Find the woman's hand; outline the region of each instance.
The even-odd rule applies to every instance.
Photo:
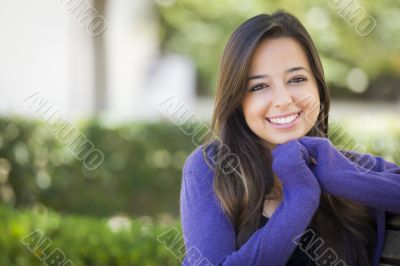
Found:
[[[281,180],[284,190],[297,190],[317,198],[318,202],[319,201],[321,190],[317,179],[307,165],[310,160],[310,157],[307,149],[297,140],[290,140],[289,142],[282,144],[278,144],[272,151],[272,155],[273,159],[272,166],[273,171],[278,177]]]
[[[371,169],[374,162],[365,160],[363,160],[369,157],[360,157],[354,161],[351,160],[344,156],[331,142],[328,138],[312,137],[305,136],[299,139],[299,142],[305,147],[306,147],[311,157],[311,162],[315,157],[316,163],[312,164],[308,163],[315,176],[322,182],[321,187],[330,180],[332,181],[335,177],[342,176],[345,172],[350,170],[352,172],[356,171],[361,174],[366,172]]]

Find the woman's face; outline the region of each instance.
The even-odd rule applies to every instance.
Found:
[[[267,147],[271,149],[277,144],[281,144],[293,139],[297,139],[305,135],[313,126],[317,120],[320,108],[320,101],[318,91],[317,83],[310,67],[306,54],[302,47],[295,39],[288,37],[264,39],[256,49],[252,57],[248,78],[247,88],[242,104],[243,113],[247,124],[252,131],[264,141]]]

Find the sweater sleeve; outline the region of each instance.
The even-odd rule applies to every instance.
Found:
[[[357,159],[360,164],[364,166],[367,170],[359,171],[362,166],[352,167],[346,167],[342,176],[336,178],[323,186],[330,193],[359,202],[368,206],[388,211],[394,213],[400,213],[400,167],[394,163],[386,161],[382,156],[374,156],[368,153],[363,154],[353,151],[346,151],[346,152],[357,156],[361,156],[361,159]]]
[[[296,246],[294,239],[305,231],[318,207],[319,201],[310,197],[308,193],[300,188],[292,191],[284,190],[284,199],[267,223],[252,234],[246,243],[236,250],[235,246],[236,238],[234,227],[220,206],[213,190],[213,178],[214,172],[206,165],[201,157],[201,151],[190,156],[184,166],[180,197],[180,207],[183,236],[186,250],[182,265],[238,265],[242,266],[251,265],[285,265]]]

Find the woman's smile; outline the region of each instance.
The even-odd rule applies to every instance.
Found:
[[[277,129],[290,129],[296,126],[300,121],[302,112],[300,112],[287,116],[285,116],[277,118],[267,118],[265,119],[269,126],[270,126]]]

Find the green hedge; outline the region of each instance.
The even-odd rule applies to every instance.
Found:
[[[131,215],[148,215],[153,216],[160,213],[168,213],[174,216],[178,215],[178,205],[182,166],[187,156],[195,147],[190,137],[181,132],[179,128],[171,123],[166,122],[141,124],[128,124],[111,128],[96,121],[89,121],[77,125],[81,133],[94,143],[95,147],[103,152],[105,158],[103,164],[96,170],[90,171],[85,168],[82,160],[78,160],[68,148],[58,140],[54,132],[47,128],[45,121],[35,121],[16,118],[0,118],[0,127],[2,131],[0,138],[0,200],[15,207],[27,207],[39,203],[58,211],[80,214],[102,216],[108,216],[120,212],[127,213]]]
[[[17,211],[5,206],[0,206],[0,248],[1,252],[0,265],[28,266],[41,265],[59,265],[50,263],[51,258],[62,251],[65,261],[70,260],[73,264],[66,265],[94,265],[98,266],[121,265],[180,265],[181,257],[177,250],[178,244],[182,244],[181,230],[179,221],[174,221],[167,224],[154,224],[151,218],[132,219],[126,218],[130,223],[118,231],[113,231],[109,224],[110,220],[89,218],[70,215],[62,215],[42,210],[21,209]],[[175,239],[175,242],[168,242],[167,239]]]

